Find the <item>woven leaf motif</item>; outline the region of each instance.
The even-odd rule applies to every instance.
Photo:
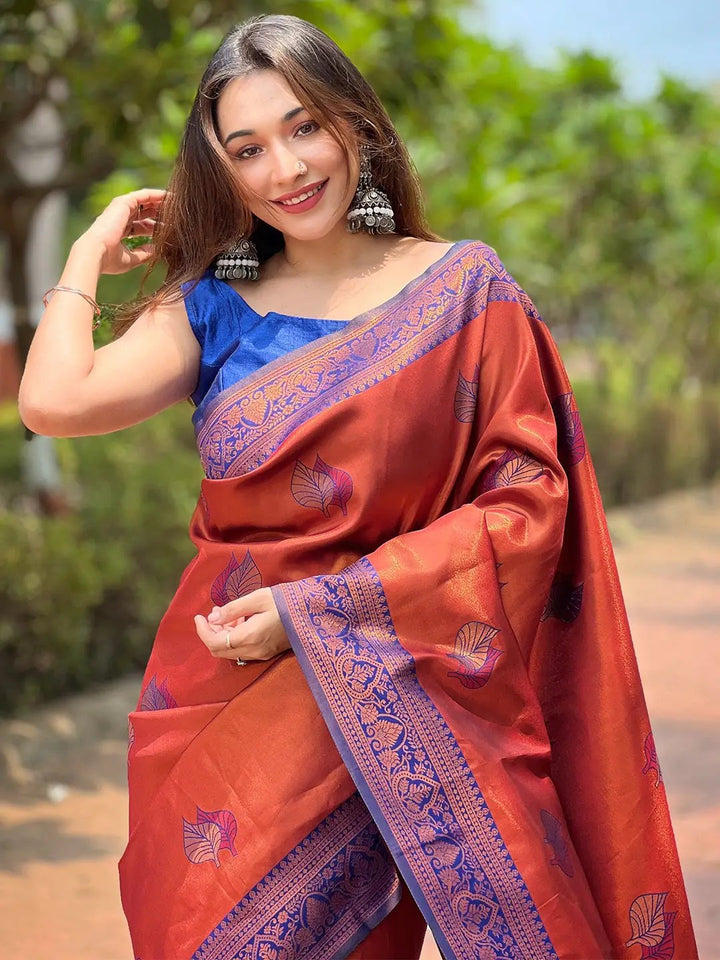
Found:
[[[329,516],[328,508],[333,499],[334,491],[332,480],[326,475],[310,469],[298,460],[295,465],[291,480],[291,491],[295,500],[302,506],[321,511],[325,516]]]
[[[586,455],[586,447],[583,429],[579,414],[575,407],[573,392],[568,392],[557,397],[552,404],[558,431],[558,445],[561,462],[568,465],[575,465],[583,460]]]
[[[141,699],[140,710],[143,711],[177,708],[177,704],[168,689],[166,679],[158,686],[156,676],[153,676],[144,691]]]
[[[656,946],[647,946],[643,945],[641,949],[641,960],[672,960],[674,953],[674,925],[676,912],[664,913],[665,925],[665,933],[661,942]]]
[[[248,549],[241,564],[232,552],[229,562],[220,574],[216,577],[211,588],[211,598],[216,605],[222,606],[251,592],[262,587],[262,576]]]
[[[584,584],[574,585],[572,579],[567,575],[560,573],[555,578],[551,587],[549,596],[541,617],[541,622],[551,618],[558,619],[567,624],[573,623],[581,612],[583,596]]]
[[[516,484],[531,482],[538,480],[544,473],[544,469],[541,464],[527,453],[509,447],[505,452],[484,471],[481,486],[482,491],[486,492],[493,489],[498,489]]]
[[[237,822],[235,817],[229,810],[221,810],[209,812],[205,811],[198,807],[196,818],[198,824],[205,823],[215,823],[220,830],[221,836],[220,850],[225,849],[229,850],[233,857],[237,855],[234,843],[237,833]]]
[[[494,479],[494,487],[509,486],[515,484],[535,481],[543,475],[544,470],[537,460],[524,453],[508,457],[505,461],[496,471]]]
[[[569,877],[573,877],[574,872],[569,849],[561,823],[547,810],[541,810],[540,815],[545,831],[545,842],[552,847],[553,855],[550,861],[552,866],[557,866]]]
[[[328,477],[332,483],[333,489],[333,494],[330,503],[340,507],[343,515],[347,515],[347,504],[352,496],[353,490],[353,482],[351,476],[347,472],[335,467],[332,467],[323,461],[317,454],[314,466],[314,472]]]
[[[447,654],[459,663],[459,669],[448,673],[449,677],[459,679],[463,686],[476,689],[485,685],[491,676],[495,663],[502,653],[501,648],[491,646],[493,638],[499,633],[499,629],[481,621],[472,621],[463,625],[456,635],[454,652]]]
[[[663,781],[653,735],[651,731],[647,736],[644,743],[645,764],[641,772],[645,775],[652,772],[656,775],[655,787],[658,787]]]
[[[461,422],[473,422],[477,406],[479,373],[479,369],[476,365],[472,379],[466,379],[460,371],[458,377],[454,400],[454,412],[457,419]]]
[[[210,861],[214,862],[216,867],[220,866],[218,855],[222,841],[221,831],[217,824],[210,822],[195,824],[183,818],[183,842],[186,855],[190,862],[197,864]]]
[[[666,933],[666,924],[664,910],[664,905],[668,895],[667,891],[660,893],[649,893],[638,896],[633,902],[629,911],[629,915],[632,937],[625,943],[628,947],[636,943],[649,947],[655,947],[660,945]]]

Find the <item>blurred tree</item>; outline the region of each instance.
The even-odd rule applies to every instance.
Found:
[[[24,358],[32,335],[31,305],[28,301],[27,247],[33,214],[44,197],[60,190],[81,196],[100,180],[108,183],[102,194],[150,181],[165,182],[177,150],[180,132],[202,70],[227,29],[236,21],[261,12],[286,12],[309,18],[341,39],[350,53],[371,73],[385,99],[398,107],[429,105],[429,95],[441,86],[449,35],[457,30],[451,13],[462,5],[462,0],[405,0],[389,5],[383,0],[307,0],[303,2],[216,0],[201,2],[194,0],[28,0],[13,0],[0,11],[0,59],[3,71],[0,93],[0,226],[7,240],[6,270],[14,308],[20,354]],[[58,167],[40,183],[29,183],[23,173],[23,131],[50,107],[57,123],[48,136],[59,155]]]
[[[165,184],[176,153],[182,126],[202,70],[229,26],[256,13],[289,12],[311,19],[330,32],[341,31],[352,53],[362,53],[388,100],[397,105],[405,97],[412,103],[426,102],[442,76],[446,31],[455,25],[449,14],[461,1],[407,0],[391,5],[375,0],[357,2],[318,0],[297,3],[172,0],[14,0],[0,10],[0,60],[4,69],[0,89],[0,229],[5,242],[4,270],[13,313],[20,368],[24,363],[40,309],[39,294],[53,282],[54,256],[39,283],[29,268],[40,259],[29,252],[39,213],[49,197],[68,192],[80,198],[98,182],[97,203],[102,204],[113,194],[147,183]],[[38,489],[41,505],[52,513],[65,508],[50,444],[33,441],[27,451],[28,481]],[[56,248],[62,241],[62,208],[57,209],[53,225]],[[113,286],[126,294],[136,281],[120,281]],[[407,83],[398,87],[398,68]]]

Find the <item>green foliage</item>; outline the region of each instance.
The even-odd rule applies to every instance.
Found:
[[[0,488],[3,497],[0,503],[0,579],[2,598],[0,625],[0,709],[7,712],[144,665],[158,623],[185,563],[193,555],[186,528],[196,500],[200,471],[193,441],[189,405],[180,405],[148,422],[118,435],[58,441],[61,463],[76,510],[70,516],[43,518],[27,510],[19,478],[18,458],[20,426],[15,415],[0,418]]]

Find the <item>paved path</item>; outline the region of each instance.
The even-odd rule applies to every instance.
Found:
[[[0,956],[45,960],[127,960],[133,956],[118,899],[116,863],[124,845],[126,826],[125,763],[126,714],[137,694],[137,676],[34,713],[31,718],[0,723]],[[671,804],[702,960],[720,960],[720,750],[720,693],[717,648],[720,637],[720,487],[712,491],[679,494],[611,515],[611,526],[646,693]],[[435,946],[428,942],[423,960],[437,958]]]

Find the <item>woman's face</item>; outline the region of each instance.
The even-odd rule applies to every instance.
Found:
[[[320,126],[298,100],[282,77],[274,70],[258,70],[231,81],[221,94],[216,108],[219,138],[248,197],[248,204],[253,214],[285,234],[300,240],[318,240],[346,221],[346,215],[358,183],[359,171],[357,159],[352,156],[350,171],[342,147],[327,131]]]

